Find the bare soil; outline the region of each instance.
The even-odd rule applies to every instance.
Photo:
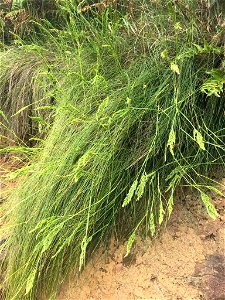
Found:
[[[7,209],[8,204],[7,201],[8,196],[16,186],[16,182],[13,180],[6,180],[7,175],[10,171],[18,169],[21,165],[21,160],[20,162],[18,158],[11,156],[12,157],[2,155],[1,157],[0,155],[0,228],[3,222],[4,222],[5,212]],[[3,238],[0,234],[0,242]]]

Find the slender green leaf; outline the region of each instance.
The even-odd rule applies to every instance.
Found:
[[[215,220],[218,216],[218,213],[215,207],[211,202],[211,200],[208,196],[208,195],[202,192],[201,193],[201,198],[205,206],[210,217]]]

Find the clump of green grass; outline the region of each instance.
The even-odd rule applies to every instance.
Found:
[[[210,216],[216,219],[217,213],[207,193],[212,189],[217,192],[209,173],[220,164],[224,167],[225,120],[224,115],[225,103],[222,82],[224,74],[223,49],[212,42],[215,31],[205,34],[209,21],[196,0],[184,6],[182,1],[178,6],[172,0],[154,2],[138,1],[138,6],[134,3],[134,15],[130,17],[122,11],[109,8],[100,14],[91,13],[87,16],[80,13],[80,8],[68,1],[61,8],[65,15],[65,28],[57,29],[40,26],[46,46],[48,40],[58,60],[51,65],[51,77],[61,79],[55,81],[57,106],[54,122],[42,150],[28,170],[29,174],[18,189],[18,194],[13,196],[14,208],[10,215],[12,232],[5,246],[9,254],[2,266],[6,276],[3,286],[5,299],[54,299],[59,286],[74,266],[81,271],[92,252],[112,235],[128,238],[127,253],[128,255],[137,234],[156,235],[161,225],[166,223],[172,212],[175,199],[174,195],[178,186],[191,186],[197,190]]]
[[[0,138],[3,144],[14,144],[31,145],[35,139],[43,137],[44,134],[48,125],[50,116],[54,107],[54,86],[52,86],[52,82],[49,78],[48,70],[51,58],[47,56],[43,56],[41,47],[29,46],[22,46],[18,49],[13,48],[3,52],[0,55],[0,124],[1,136]]]

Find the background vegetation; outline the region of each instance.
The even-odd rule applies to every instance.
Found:
[[[13,209],[8,214],[9,221],[4,229],[11,233],[3,247],[8,253],[2,265],[5,279],[2,287],[5,299],[54,299],[59,286],[74,266],[77,272],[81,271],[94,250],[113,235],[120,240],[127,239],[127,256],[131,250],[137,234],[154,237],[159,231],[160,226],[165,226],[172,212],[178,187],[191,187],[197,191],[210,216],[216,219],[217,213],[207,193],[210,189],[219,193],[211,174],[219,166],[224,168],[225,119],[224,84],[225,79],[224,62],[224,12],[222,2],[157,0],[153,1],[118,1],[95,3],[68,0],[53,3],[57,6],[57,17],[35,17],[29,12],[31,34],[25,34],[23,38],[14,34],[8,46],[2,45],[0,72],[1,126],[15,136],[16,148],[4,148],[0,151],[31,151],[25,146],[32,140],[38,141],[29,165],[10,176],[23,175],[16,194],[12,196]]]

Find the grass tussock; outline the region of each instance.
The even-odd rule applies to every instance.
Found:
[[[1,53],[0,58],[0,124],[1,134],[0,138],[3,144],[9,145],[14,144],[30,145],[34,143],[35,140],[41,138],[44,134],[49,126],[48,123],[54,107],[54,88],[48,70],[50,62],[48,56],[43,56],[40,47],[24,46],[19,49],[10,49]]]
[[[129,254],[136,235],[141,233],[154,237],[162,224],[166,224],[173,210],[177,186],[190,186],[198,191],[210,216],[216,219],[217,213],[207,193],[210,189],[220,193],[214,186],[209,174],[219,165],[224,167],[225,120],[224,115],[225,106],[223,85],[224,79],[224,55],[220,37],[223,31],[217,11],[218,7],[212,7],[210,13],[204,1],[163,1],[143,1],[133,1],[132,14],[127,14],[125,4],[115,10],[111,6],[100,12],[81,13],[80,7],[66,0],[61,6],[61,12],[64,17],[64,28],[54,29],[50,23],[40,24],[41,39],[54,55],[55,59],[49,71],[54,79],[56,106],[55,118],[42,150],[28,169],[28,174],[19,187],[17,195],[13,195],[14,208],[10,214],[11,233],[5,246],[8,254],[2,266],[5,276],[3,287],[5,299],[54,299],[58,287],[75,265],[77,272],[82,270],[92,252],[112,235],[128,238],[127,254]]]

